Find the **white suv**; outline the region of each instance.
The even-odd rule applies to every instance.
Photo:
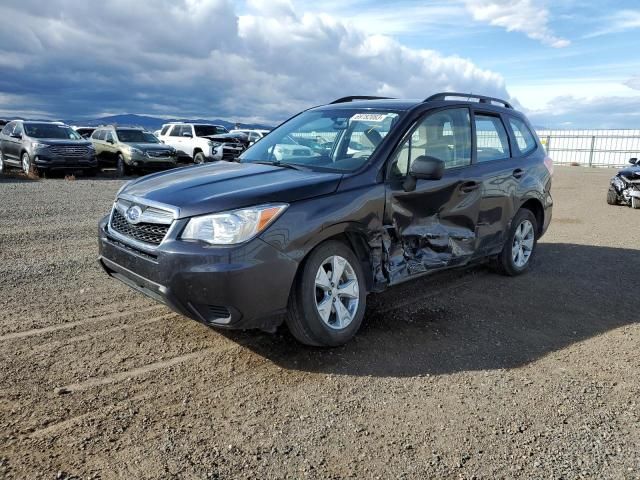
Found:
[[[244,146],[229,136],[229,131],[224,127],[219,125],[199,124],[175,122],[163,125],[159,137],[162,142],[175,148],[179,156],[191,158],[194,163],[203,163],[207,161],[226,160],[233,160],[244,150]]]

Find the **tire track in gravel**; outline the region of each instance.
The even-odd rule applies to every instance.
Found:
[[[163,305],[155,305],[148,307],[139,309],[132,311],[120,312],[97,317],[91,317],[86,319],[38,328],[11,333],[0,336],[0,341],[7,341],[56,332],[62,330],[71,329],[80,326],[102,321],[111,320],[149,311],[163,307]]]

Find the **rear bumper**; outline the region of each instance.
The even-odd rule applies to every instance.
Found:
[[[233,329],[261,328],[270,331],[282,322],[281,314],[286,310],[290,289],[297,270],[297,263],[260,239],[255,239],[241,246],[222,248],[211,248],[198,243],[185,242],[172,238],[166,238],[152,254],[123,243],[112,237],[105,228],[109,217],[105,217],[99,224],[99,260],[106,273],[136,290],[184,315],[212,326]]]

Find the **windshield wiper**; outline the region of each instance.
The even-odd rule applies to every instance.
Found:
[[[266,165],[278,166],[279,167],[292,169],[300,171],[304,171],[309,169],[300,165],[294,164],[285,163],[275,160],[273,161],[259,161],[249,162],[252,163]]]

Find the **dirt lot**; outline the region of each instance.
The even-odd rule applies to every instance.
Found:
[[[104,275],[96,263],[96,221],[108,210],[121,181],[108,179],[31,181],[15,178],[0,179],[0,478],[416,478],[640,478],[640,329],[638,307],[640,212],[605,204],[605,193],[612,171],[557,167],[554,187],[555,207],[553,224],[541,243],[533,270],[525,276],[507,279],[483,268],[420,279],[371,298],[363,329],[352,344],[331,351],[298,346],[284,330],[273,336],[258,332],[222,334],[167,310]]]

